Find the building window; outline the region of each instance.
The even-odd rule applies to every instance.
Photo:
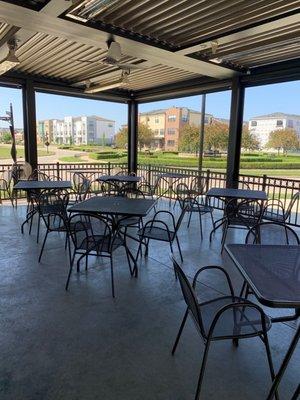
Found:
[[[156,124],[159,123],[159,118],[157,117],[155,117],[155,122]]]
[[[164,136],[165,131],[163,130],[165,129],[160,129],[160,136]]]
[[[293,120],[288,120],[287,123],[288,128],[293,128],[294,124],[293,126]]]
[[[159,134],[159,130],[157,129],[154,130],[155,135],[158,135]]]
[[[108,127],[112,128],[114,126],[112,125],[114,124],[110,123],[109,122]]]
[[[168,132],[169,135],[174,135],[176,132],[175,128],[168,128],[167,132]]]
[[[182,122],[188,122],[188,115],[182,115],[182,119],[181,117]]]
[[[167,143],[168,146],[175,146],[175,140],[168,140]]]
[[[283,125],[283,121],[281,120],[277,120],[276,123],[277,128],[278,127],[282,127]]]
[[[253,127],[257,126],[257,121],[251,121],[251,126],[255,126]]]
[[[168,121],[176,121],[176,115],[169,115],[168,117]]]

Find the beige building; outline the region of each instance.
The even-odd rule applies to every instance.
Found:
[[[154,141],[153,146],[168,151],[178,151],[180,131],[187,124],[196,126],[200,126],[201,116],[200,112],[184,107],[173,107],[166,109],[160,109],[142,113],[139,114],[139,122],[145,124],[154,132]],[[213,116],[209,114],[205,114],[205,124],[212,122]]]

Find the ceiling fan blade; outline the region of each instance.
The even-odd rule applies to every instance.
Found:
[[[119,61],[120,60],[122,56],[121,47],[119,43],[114,41],[112,41],[108,49],[107,56],[107,58],[117,61]]]
[[[123,63],[116,63],[116,66],[121,69],[128,70],[136,70],[145,69],[146,67],[141,64],[137,64]]]

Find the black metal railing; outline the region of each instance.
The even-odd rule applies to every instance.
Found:
[[[241,174],[239,177],[239,188],[249,188],[253,190],[265,190],[270,200],[280,199],[286,209],[290,201],[294,194],[300,190],[300,180],[294,179],[276,177],[248,175]],[[97,163],[57,163],[48,164],[39,164],[38,169],[48,175],[55,176],[63,180],[72,180],[74,172],[81,172],[89,176],[93,174],[113,175],[121,170],[126,170],[128,164],[124,163],[105,163],[101,164]],[[153,185],[155,184],[158,175],[162,173],[179,173],[185,175],[179,181],[190,185],[192,179],[198,176],[198,171],[191,168],[183,168],[152,165],[138,165],[138,175],[143,177],[146,181]],[[213,171],[208,169],[202,171],[202,177],[205,182],[206,190],[213,187],[225,187],[226,183],[226,173]],[[288,222],[293,225],[300,226],[300,205],[298,200],[294,205]],[[0,164],[0,176],[7,176],[8,171],[11,170],[11,165],[5,164]],[[168,182],[165,180],[160,180],[158,187],[158,193],[166,192],[168,188]],[[223,202],[217,199],[212,199],[212,206],[219,209],[223,209]],[[170,195],[175,199],[175,194],[170,192]],[[19,193],[18,196],[24,196],[24,193]]]

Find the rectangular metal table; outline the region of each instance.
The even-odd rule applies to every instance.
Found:
[[[112,181],[122,183],[138,183],[141,179],[142,178],[138,176],[124,175],[103,175],[96,179],[98,181],[104,181],[104,182],[108,181]]]
[[[83,212],[103,214],[114,215],[121,215],[142,217],[146,216],[151,209],[155,205],[155,200],[149,199],[130,199],[125,197],[119,196],[109,196],[105,197],[93,197],[82,202],[76,204],[68,208],[68,211],[73,212]]]
[[[105,197],[93,197],[82,202],[74,205],[68,208],[69,212],[104,214],[111,217],[112,227],[113,231],[117,231],[120,237],[120,233],[118,229],[118,220],[116,217],[120,216],[131,217],[142,217],[146,216],[155,204],[157,201],[150,199],[132,199],[120,196],[109,196]],[[125,238],[122,238],[124,246],[128,252],[134,266],[133,271],[137,277],[138,271],[136,259],[132,254],[129,248],[127,247]],[[137,241],[137,239],[127,234],[127,236]]]
[[[245,280],[251,288],[260,303],[273,308],[295,308],[295,315],[286,317],[272,318],[272,322],[280,322],[297,319],[300,315],[300,246],[284,245],[251,245],[229,244],[224,246],[228,254]],[[299,325],[279,370],[274,380],[270,391],[267,400],[272,400],[277,388],[300,338],[300,325]]]
[[[71,181],[42,181],[26,180],[22,181],[23,180],[19,181],[15,184],[13,189],[18,190],[30,191],[31,190],[41,190],[68,189],[72,188],[72,184]]]
[[[265,191],[255,190],[243,189],[221,188],[210,188],[206,194],[209,197],[214,197],[228,199],[228,198],[233,199],[258,200],[265,201],[267,200],[267,195]]]

